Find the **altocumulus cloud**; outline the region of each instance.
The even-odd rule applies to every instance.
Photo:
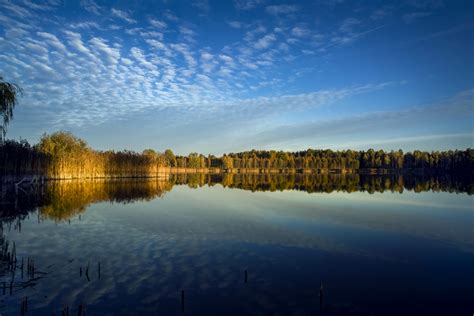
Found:
[[[248,105],[265,108],[267,103],[277,108],[283,104],[290,105],[304,101],[310,106],[322,99],[321,92],[266,98],[262,97],[250,98],[246,97],[262,87],[282,84],[279,80],[268,80],[264,69],[274,66],[282,52],[288,50],[288,46],[273,47],[280,39],[273,33],[264,33],[266,28],[261,26],[252,31],[245,31],[242,41],[228,45],[217,51],[197,47],[194,39],[199,36],[187,23],[181,24],[170,14],[159,17],[150,17],[144,25],[134,28],[127,27],[138,23],[132,12],[113,7],[106,8],[91,0],[81,2],[84,9],[93,14],[108,11],[112,21],[85,21],[58,28],[50,27],[59,24],[61,17],[52,15],[49,24],[42,21],[40,17],[46,9],[25,5],[18,5],[3,0],[0,5],[7,10],[0,14],[0,20],[5,30],[2,38],[0,58],[2,68],[9,73],[11,78],[22,85],[27,93],[23,103],[33,111],[41,110],[47,117],[50,129],[99,124],[124,115],[150,108],[185,107],[198,108],[202,111],[214,111],[219,107],[234,112],[247,111]],[[281,41],[285,40],[284,32],[298,36],[307,36],[311,32],[298,26],[288,26],[284,30],[280,28]],[[297,12],[298,6],[266,6],[267,13],[278,14]],[[113,20],[123,21],[122,35],[111,37],[104,30],[113,25]],[[235,4],[245,9],[258,5],[259,1]],[[48,14],[56,8],[55,2],[47,6]],[[242,26],[233,21],[232,27]],[[331,92],[336,95],[345,92],[341,91]],[[174,37],[176,30],[182,35]],[[127,40],[135,45],[124,44]]]
[[[356,80],[331,87],[316,84],[311,80],[331,57],[333,51],[345,48],[385,28],[383,21],[387,16],[394,15],[397,9],[392,7],[389,14],[380,14],[385,8],[375,8],[370,12],[377,12],[377,18],[366,21],[358,16],[339,17],[321,27],[306,15],[303,5],[288,3],[275,4],[265,0],[236,0],[230,6],[236,13],[221,21],[223,30],[231,35],[218,38],[214,43],[208,32],[199,25],[199,19],[207,19],[213,15],[212,1],[197,1],[193,10],[199,10],[199,18],[189,21],[166,7],[151,12],[139,13],[137,7],[107,6],[96,0],[81,0],[77,9],[80,14],[65,23],[64,6],[61,1],[46,1],[40,4],[25,0],[15,1],[0,0],[0,69],[4,77],[21,85],[25,92],[11,131],[18,136],[25,130],[30,138],[59,129],[82,131],[145,115],[161,123],[152,127],[164,135],[170,126],[182,126],[175,139],[186,139],[186,135],[201,135],[210,139],[229,125],[236,129],[245,129],[247,133],[234,141],[242,146],[253,137],[253,146],[296,142],[315,132],[316,128],[332,124],[338,126],[338,122],[305,122],[300,125],[285,126],[286,134],[279,133],[282,129],[273,122],[275,118],[306,110],[318,111],[338,102],[360,95],[391,89],[400,84],[389,77],[385,80]],[[402,25],[411,25],[428,18],[437,7],[415,7],[399,14]],[[363,113],[361,118],[347,118],[348,125],[356,126],[375,120],[385,121],[394,114]],[[244,21],[245,14],[261,14],[260,19]],[[224,131],[221,135],[226,135],[231,139],[235,133]],[[440,30],[436,38],[449,34]],[[190,128],[193,124],[201,129],[197,131]],[[306,75],[306,82],[298,81]]]

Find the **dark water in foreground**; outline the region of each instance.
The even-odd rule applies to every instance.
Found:
[[[462,186],[447,182],[380,177],[353,178],[329,177],[318,179],[314,177],[249,177],[213,178],[195,175],[171,180],[92,182],[53,182],[43,187],[4,192],[1,205],[3,242],[15,243],[18,263],[15,272],[8,271],[4,261],[0,265],[0,314],[5,315],[20,315],[21,302],[28,296],[28,315],[58,315],[68,305],[70,315],[77,315],[78,307],[83,304],[87,315],[182,315],[181,290],[185,294],[184,315],[471,315],[474,311],[474,219],[473,196],[469,194],[470,184]],[[35,275],[28,277],[26,271],[27,258],[34,260]],[[321,311],[319,293],[320,282],[323,284],[323,307]],[[20,268],[22,257],[25,263],[23,279]],[[9,286],[14,274],[14,283],[11,296]],[[3,295],[3,280],[8,284]]]

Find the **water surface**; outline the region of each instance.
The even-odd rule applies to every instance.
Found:
[[[167,180],[136,180],[80,182],[71,181],[53,182],[43,187],[27,188],[3,196],[2,209],[3,239],[15,244],[18,261],[33,259],[36,271],[32,281],[25,272],[22,279],[19,261],[15,272],[8,271],[3,263],[1,280],[7,283],[6,293],[1,298],[0,313],[19,315],[22,300],[28,296],[28,312],[32,314],[58,314],[67,306],[74,315],[82,303],[87,315],[182,314],[181,293],[185,294],[184,313],[191,315],[370,315],[392,314],[469,315],[474,311],[472,300],[474,273],[473,199],[470,184],[437,179],[415,179],[395,177],[325,176],[241,176],[184,175]],[[323,307],[320,306],[319,287],[323,283]],[[14,274],[14,288],[10,296],[8,285]]]

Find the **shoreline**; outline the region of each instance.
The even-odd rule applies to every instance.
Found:
[[[270,169],[248,168],[234,168],[230,169],[210,168],[184,168],[170,167],[168,168],[160,168],[156,171],[147,173],[126,172],[119,174],[107,174],[109,175],[99,174],[93,175],[87,174],[82,176],[67,174],[59,176],[50,176],[42,174],[3,175],[0,175],[0,184],[21,184],[42,183],[46,181],[77,180],[103,180],[126,179],[167,179],[170,175],[189,174],[212,174],[216,175],[223,174],[237,174],[260,175],[275,175],[279,174],[288,175],[296,174],[315,175],[375,175],[408,175],[421,176],[460,175],[459,173],[453,172],[434,172],[430,170],[425,171],[417,169],[412,170],[408,169],[355,169],[291,169],[287,168],[283,169],[274,168]]]

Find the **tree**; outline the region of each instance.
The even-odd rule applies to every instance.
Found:
[[[201,161],[199,156],[198,153],[190,153],[188,156],[188,162],[187,166],[190,168],[198,168],[200,167],[200,163]]]
[[[176,167],[177,165],[177,161],[175,156],[172,150],[168,149],[166,149],[164,153],[165,159],[169,166],[172,167]]]
[[[149,164],[157,164],[159,161],[159,156],[157,152],[155,150],[151,149],[145,149],[144,151],[143,149],[142,155],[147,159]]]
[[[6,135],[7,126],[13,117],[13,110],[16,105],[18,100],[18,96],[22,94],[22,89],[18,86],[14,84],[4,81],[0,75],[0,115],[2,116],[3,122],[0,128],[1,132],[0,141],[4,142],[3,141]]]
[[[233,167],[233,161],[232,157],[228,156],[224,154],[223,159],[222,157],[223,167],[225,169],[232,169]]]

